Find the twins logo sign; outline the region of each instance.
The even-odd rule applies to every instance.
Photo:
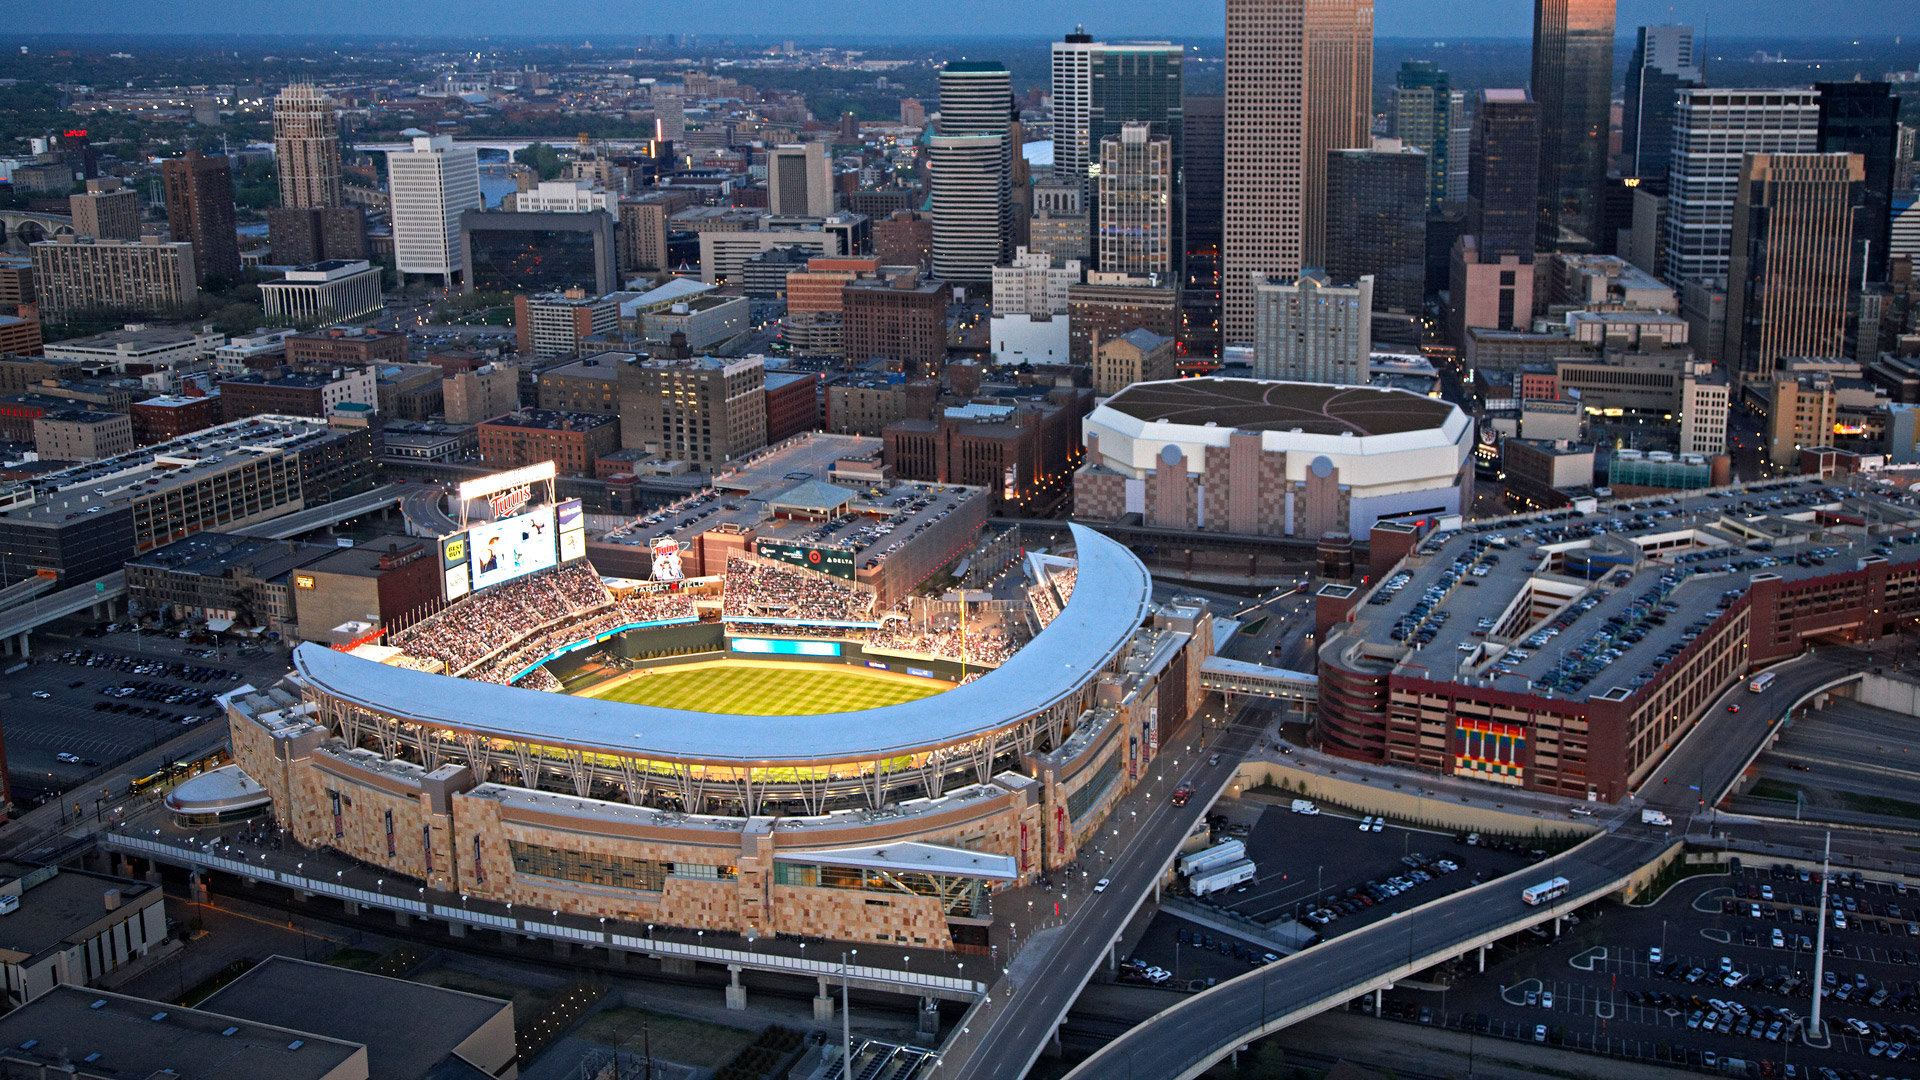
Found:
[[[523,485],[512,489],[487,496],[487,500],[494,509],[496,520],[503,519],[511,516],[527,505],[532,496],[531,487]]]

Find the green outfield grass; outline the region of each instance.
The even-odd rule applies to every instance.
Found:
[[[807,715],[869,709],[916,700],[942,691],[940,686],[867,675],[849,670],[824,667],[811,669],[722,666],[685,670],[661,669],[657,674],[632,678],[612,686],[590,692],[589,696],[652,706],[713,713],[755,715]]]

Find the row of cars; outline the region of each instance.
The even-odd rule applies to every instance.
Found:
[[[1324,927],[1341,916],[1353,914],[1460,869],[1457,864],[1447,859],[1431,859],[1419,853],[1410,853],[1401,860],[1408,868],[1406,873],[1390,877],[1383,881],[1369,881],[1348,891],[1346,896],[1336,899],[1303,916],[1303,920],[1316,927]]]
[[[192,683],[228,682],[238,680],[241,674],[230,670],[200,665],[190,665],[178,662],[97,652],[90,649],[78,649],[59,654],[55,659],[64,664],[121,671],[125,673],[157,676]]]

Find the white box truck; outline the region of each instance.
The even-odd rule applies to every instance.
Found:
[[[1644,808],[1641,812],[1641,821],[1645,824],[1662,827],[1668,827],[1672,825],[1671,819],[1661,811]]]
[[[1189,882],[1190,892],[1195,896],[1203,896],[1254,880],[1257,866],[1251,861],[1245,859],[1195,875]]]
[[[1303,799],[1294,799],[1291,803],[1291,812],[1307,815],[1316,815],[1320,813],[1319,809],[1311,800]]]
[[[1245,848],[1242,841],[1236,839],[1226,841],[1203,850],[1183,857],[1179,863],[1179,872],[1185,876],[1191,876],[1245,859]]]

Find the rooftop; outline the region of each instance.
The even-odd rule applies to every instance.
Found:
[[[567,377],[617,379],[620,364],[637,358],[637,354],[623,352],[607,351],[589,355],[567,363],[544,369],[540,373],[540,377]]]
[[[618,417],[609,415],[564,412],[536,409],[524,409],[482,421],[476,426],[483,427],[507,427],[555,430],[588,431],[618,422]]]
[[[202,1009],[258,1023],[309,1031],[324,1037],[366,1045],[368,1080],[418,1080],[476,1032],[512,1007],[511,1002],[439,987],[275,955],[259,964],[200,1003]]]
[[[0,1059],[36,1063],[69,1076],[122,1078],[180,1076],[203,1080],[321,1080],[365,1077],[366,1051],[358,1043],[316,1036],[297,1029],[237,1020],[220,1014],[62,984],[0,1019]]]
[[[1699,635],[1716,615],[1757,578],[1768,574],[1794,582],[1854,569],[1867,558],[1920,566],[1920,509],[1908,501],[1851,495],[1812,477],[1674,497],[1612,502],[1585,516],[1564,510],[1475,523],[1461,531],[1428,535],[1399,569],[1375,586],[1342,635],[1349,642],[1365,640],[1367,652],[1381,663],[1420,669],[1420,678],[1558,695],[1576,701],[1598,696],[1626,697],[1651,680]],[[1848,519],[1888,531],[1872,534]]]
[[[13,963],[21,962],[73,942],[89,928],[115,914],[104,905],[108,890],[118,890],[122,906],[149,893],[156,885],[79,871],[54,869],[54,873],[23,891],[18,910],[0,920],[0,956]],[[39,866],[0,861],[0,880],[11,882],[46,872]]]
[[[429,545],[417,538],[402,536],[380,536],[358,544],[351,548],[334,548],[324,557],[311,562],[308,570],[357,577],[378,577],[386,571],[379,565],[390,556],[399,557],[418,551],[421,557],[429,557],[433,554]]]
[[[1248,431],[1300,431],[1310,434],[1363,436],[1401,433],[1440,427],[1455,410],[1450,404],[1403,391],[1290,382],[1207,378],[1174,380],[1134,384],[1108,400],[1105,406],[1142,421],[1200,426],[1209,425]]]
[[[193,330],[159,327],[107,331],[87,337],[47,343],[45,348],[63,352],[110,353],[121,355],[167,351],[200,343],[207,336]]]

